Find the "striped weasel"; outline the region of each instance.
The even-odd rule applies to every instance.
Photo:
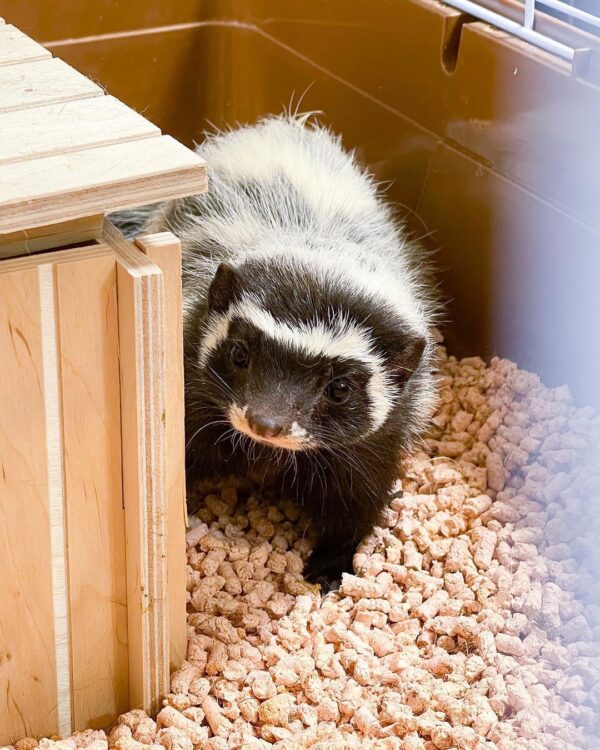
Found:
[[[311,517],[319,540],[308,562],[305,576],[328,589],[336,585],[343,571],[351,570],[355,546],[375,525],[399,470],[399,459],[427,423],[434,399],[432,326],[436,309],[418,245],[408,239],[377,191],[377,187],[332,133],[304,116],[263,118],[258,124],[210,136],[197,149],[209,165],[209,193],[121,214],[116,220],[126,232],[171,230],[182,240],[186,390],[187,473],[189,482],[225,473],[244,472],[293,495]]]

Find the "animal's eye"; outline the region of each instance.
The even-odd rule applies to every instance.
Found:
[[[237,368],[245,368],[248,366],[250,357],[248,349],[243,342],[235,342],[232,346],[230,352],[231,361]]]
[[[330,382],[325,389],[325,393],[328,399],[335,403],[340,404],[346,401],[350,393],[350,387],[347,381],[341,378],[339,378]]]

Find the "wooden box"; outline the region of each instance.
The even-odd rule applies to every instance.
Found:
[[[132,706],[155,710],[168,687],[169,672],[185,654],[185,514],[180,245],[168,232],[127,243],[103,217],[109,211],[205,191],[205,167],[198,157],[47,52],[10,25],[1,24],[0,39],[0,551],[0,746],[26,736],[66,735],[87,727],[103,727]]]
[[[215,2],[128,0],[127,4],[99,0],[60,0],[61,14],[49,0],[1,0],[0,8],[51,50],[110,89],[112,94],[143,112],[165,131],[188,145],[200,140],[209,122],[219,129],[281,112],[284,106],[323,113],[318,118],[333,128],[386,188],[386,196],[431,251],[443,300],[447,301],[444,330],[450,349],[457,355],[504,356],[539,374],[548,386],[568,382],[578,403],[600,404],[591,332],[599,328],[598,279],[600,275],[600,155],[597,124],[600,120],[600,39],[538,11],[535,29],[573,49],[571,64],[436,0],[325,2],[321,0],[239,0]],[[480,3],[521,22],[523,3],[512,0],[484,0]],[[600,7],[598,0],[585,0],[588,7]]]

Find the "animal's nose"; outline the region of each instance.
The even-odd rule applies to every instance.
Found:
[[[257,413],[252,412],[248,412],[247,415],[248,422],[252,430],[259,436],[268,438],[277,436],[282,432],[283,426],[281,421],[276,417],[272,417]]]

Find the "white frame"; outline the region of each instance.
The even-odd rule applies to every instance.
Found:
[[[443,0],[446,4],[510,33],[546,51],[556,55],[568,61],[573,60],[575,50],[567,45],[535,30],[535,11],[540,10],[544,7],[560,11],[569,17],[583,22],[600,29],[600,12],[596,15],[573,7],[563,0],[525,0],[523,22],[520,23],[487,8],[474,0]]]

